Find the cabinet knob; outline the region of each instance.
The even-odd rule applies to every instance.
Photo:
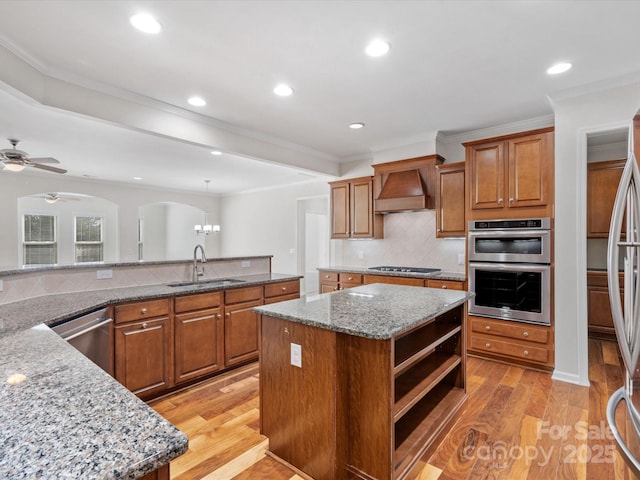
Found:
[[[529,334],[526,330],[524,333],[523,331],[523,336],[526,337],[530,336],[529,335]]]
[[[146,314],[148,311],[149,310],[145,307],[141,309],[141,313],[144,314]]]
[[[283,292],[286,291],[286,287],[281,287],[281,289]]]
[[[143,322],[141,327],[143,328],[141,329],[146,329],[148,326],[149,325],[145,322]]]
[[[337,287],[336,285],[334,288],[334,291],[338,291],[339,289],[338,285]]]
[[[353,277],[348,277],[349,282],[350,281],[353,280]]]
[[[225,314],[226,317],[230,317],[230,312],[228,312],[226,313]]]
[[[491,346],[491,344],[487,342],[485,345],[486,348],[490,348]]]
[[[443,289],[447,289],[447,286],[446,285],[442,285],[441,288]]]
[[[330,275],[328,274],[324,276],[326,277],[324,278],[329,279],[330,277]]]
[[[490,331],[488,330],[492,330],[491,329],[490,325],[486,325],[485,328],[485,330]]]
[[[524,350],[523,353],[523,355],[527,356],[529,353],[527,350]]]
[[[503,202],[503,198],[498,198],[498,204],[502,204]]]
[[[513,203],[514,199],[515,198],[509,198],[509,203]]]
[[[220,319],[222,317],[220,313],[219,312],[216,316],[216,318]]]

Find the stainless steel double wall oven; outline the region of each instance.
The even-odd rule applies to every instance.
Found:
[[[551,316],[551,224],[549,218],[536,218],[534,219],[484,220],[469,221],[468,233],[469,289],[477,294],[470,301],[469,314],[550,326]]]

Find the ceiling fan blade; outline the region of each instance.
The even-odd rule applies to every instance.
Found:
[[[67,170],[37,163],[29,163],[28,165],[32,167],[52,172],[62,174],[67,173]]]
[[[60,163],[59,161],[54,158],[48,157],[43,157],[41,158],[30,158],[29,157],[28,162],[33,163],[43,164],[48,163]]]

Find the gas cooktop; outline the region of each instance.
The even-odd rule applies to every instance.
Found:
[[[430,273],[439,272],[442,270],[438,268],[409,267],[395,266],[379,266],[375,267],[369,267],[369,270],[383,271],[388,272],[418,273]]]

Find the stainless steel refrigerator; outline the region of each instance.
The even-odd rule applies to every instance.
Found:
[[[633,137],[629,143],[629,153],[619,185],[613,210],[609,235],[607,258],[609,294],[615,331],[625,370],[624,385],[610,397],[607,407],[607,420],[618,445],[619,451],[636,476],[640,476],[640,381],[640,286],[639,278],[640,254],[640,172],[633,150]],[[623,284],[624,294],[621,300],[619,275],[621,263],[623,270]]]

